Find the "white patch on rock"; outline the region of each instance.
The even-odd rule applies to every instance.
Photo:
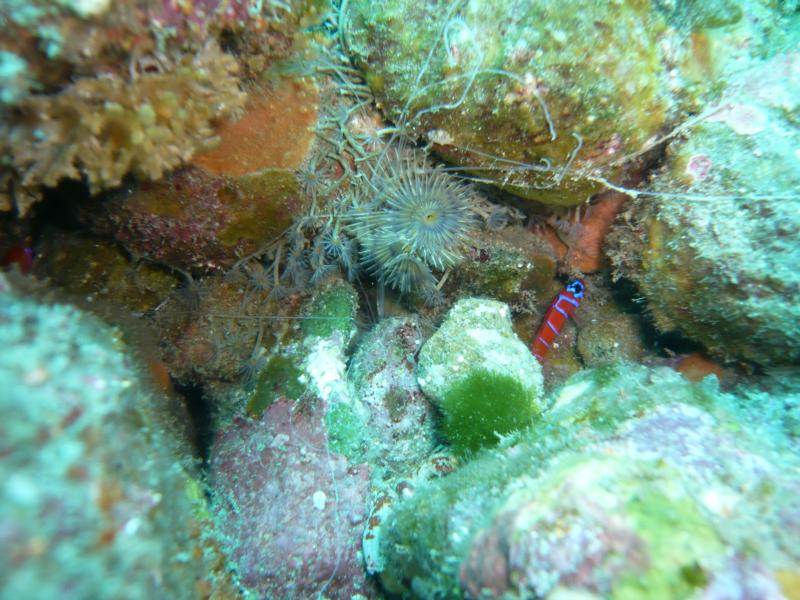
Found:
[[[304,361],[303,367],[312,388],[322,400],[329,401],[335,400],[349,402],[351,398],[345,377],[346,367],[342,350],[340,344],[325,338],[319,338]]]
[[[709,117],[709,121],[716,121],[723,122],[729,126],[735,133],[742,135],[753,135],[762,131],[766,128],[768,120],[767,115],[757,107],[751,104],[731,103]]]
[[[593,385],[591,381],[584,381],[565,386],[560,392],[552,408],[555,409],[567,405],[587,392]]]
[[[322,511],[325,509],[327,498],[326,494],[320,490],[316,490],[312,496],[312,502],[315,509]]]

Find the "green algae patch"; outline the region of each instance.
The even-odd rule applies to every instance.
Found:
[[[276,400],[280,397],[297,400],[305,390],[304,385],[298,379],[303,373],[291,356],[275,355],[270,358],[266,365],[259,373],[255,387],[247,401],[247,411],[251,416],[258,417]]]
[[[500,302],[482,299],[465,299],[458,302],[450,311],[439,329],[420,350],[417,368],[417,380],[421,389],[442,412],[442,432],[457,453],[465,453],[496,444],[502,436],[528,425],[544,408],[541,367],[512,330],[509,307]]]
[[[362,415],[356,406],[343,402],[336,402],[329,407],[325,415],[325,422],[328,438],[328,446],[331,451],[342,455],[357,462],[363,459],[365,442],[368,436],[367,426]]]
[[[303,311],[301,326],[302,331],[305,336],[329,337],[338,332],[347,343],[356,332],[355,319],[358,307],[358,297],[352,286],[345,282],[339,281],[331,284],[314,295]]]
[[[448,441],[458,453],[464,453],[495,445],[502,436],[528,426],[536,413],[534,409],[535,403],[528,390],[516,378],[479,368],[471,371],[467,376],[451,386],[438,403],[444,414],[443,432]]]

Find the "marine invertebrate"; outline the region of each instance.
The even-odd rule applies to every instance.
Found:
[[[404,293],[414,290],[429,292],[437,285],[433,271],[443,271],[459,261],[474,224],[474,217],[470,207],[470,193],[467,187],[441,169],[429,167],[416,153],[395,149],[374,167],[374,171],[363,194],[369,199],[347,214],[351,229],[361,244],[361,261],[378,280]]]

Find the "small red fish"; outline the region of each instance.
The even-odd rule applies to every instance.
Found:
[[[15,264],[22,274],[29,274],[33,268],[34,254],[33,248],[20,244],[9,249],[3,257],[2,261],[0,261],[0,266],[8,268]]]
[[[567,318],[574,318],[574,314],[584,296],[585,285],[582,279],[576,279],[569,282],[564,289],[555,299],[549,308],[536,334],[531,350],[535,357],[542,362],[552,343],[559,334]]]

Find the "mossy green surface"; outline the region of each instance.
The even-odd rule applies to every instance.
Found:
[[[512,445],[482,453],[443,479],[413,484],[413,494],[394,502],[380,527],[381,580],[389,591],[408,598],[477,597],[480,589],[491,589],[495,597],[547,597],[589,590],[604,598],[630,600],[647,596],[658,599],[687,598],[721,589],[754,590],[756,596],[783,584],[800,563],[800,554],[790,541],[795,533],[791,495],[800,482],[789,435],[777,413],[765,414],[755,400],[721,393],[712,382],[692,384],[673,371],[623,364],[579,373],[553,394],[553,407]]]
[[[417,380],[422,390],[441,411],[444,436],[456,452],[465,453],[496,444],[502,436],[525,426],[544,409],[541,367],[512,330],[509,309],[505,304],[490,300],[470,298],[458,301],[450,311],[439,329],[421,348],[417,366]]]
[[[297,359],[290,356],[280,355],[274,355],[268,361],[266,365],[259,373],[255,387],[248,399],[247,406],[248,413],[256,417],[260,416],[266,408],[281,396],[295,400],[306,390],[298,378],[302,375],[302,371],[297,364]]]
[[[363,411],[358,410],[357,406],[343,402],[338,402],[331,405],[328,409],[325,416],[325,424],[328,436],[328,446],[330,450],[342,455],[355,462],[359,462],[363,460],[365,453],[365,444],[369,436],[366,423],[364,418]]]
[[[707,583],[703,565],[714,564],[708,557],[724,553],[724,544],[695,501],[676,483],[681,477],[673,467],[653,461],[623,456],[602,456],[578,453],[558,459],[529,487],[512,494],[500,510],[495,525],[507,515],[514,515],[516,520],[512,529],[518,537],[508,539],[514,550],[527,553],[530,563],[528,572],[521,574],[518,590],[544,597],[559,589],[574,589],[569,568],[578,568],[584,552],[594,567],[591,588],[614,600],[632,600],[645,597],[660,600],[689,598]],[[565,551],[575,553],[569,557],[558,556]],[[510,531],[499,526],[505,536]]]
[[[621,494],[626,500],[625,512],[630,519],[635,530],[641,534],[647,544],[652,563],[644,576],[635,574],[622,580],[613,596],[620,600],[633,600],[644,597],[660,600],[687,598],[704,589],[710,580],[702,565],[710,555],[724,553],[724,545],[702,512],[702,508],[691,498],[672,488],[669,475],[665,476],[666,483],[663,487],[653,485],[637,473],[638,486]],[[663,468],[657,464],[647,465],[656,474]]]
[[[340,280],[322,289],[316,293],[302,311],[301,329],[305,336],[328,337],[338,332],[343,338],[345,342],[349,342],[356,330],[355,319],[358,307],[358,298],[353,286]]]
[[[530,424],[536,413],[534,409],[536,400],[518,380],[512,377],[477,368],[451,386],[438,403],[444,414],[443,432],[447,440],[456,452],[461,454],[474,451],[495,445],[502,436],[523,428]]]

